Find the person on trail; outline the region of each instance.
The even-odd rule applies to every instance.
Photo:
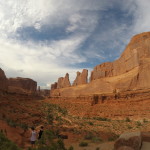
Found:
[[[31,135],[30,139],[32,147],[33,149],[35,146],[35,142],[37,138],[37,134],[34,127],[31,128],[32,132],[31,130]]]
[[[41,125],[38,137],[38,140],[40,140],[44,130],[44,127],[42,126]]]

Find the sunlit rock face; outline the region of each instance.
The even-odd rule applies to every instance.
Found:
[[[76,79],[74,80],[73,85],[74,86],[83,84],[87,84],[88,70],[87,69],[83,69],[82,73],[78,72],[77,73]]]
[[[58,78],[57,87],[57,89],[68,87],[72,86],[71,85],[69,79],[69,75],[70,74],[66,73],[65,77],[62,77]]]
[[[133,69],[138,66],[140,66],[143,60],[143,59],[150,58],[150,32],[146,32],[148,33],[142,33],[133,37],[130,42],[127,46],[125,50],[122,54],[120,58],[119,59],[114,61],[115,62],[107,62],[96,66],[92,72],[91,75],[91,81],[94,80],[105,77],[110,77],[119,75],[127,72]]]
[[[7,91],[8,86],[8,82],[4,72],[0,67],[0,91]]]
[[[19,89],[25,90],[27,92],[31,93],[35,93],[37,88],[37,82],[31,79],[27,78],[24,78],[19,77],[15,78],[9,78],[8,80],[9,90],[16,89],[16,90]]]
[[[58,88],[52,92],[51,91],[51,96],[64,96],[62,97],[72,96],[76,97],[81,96],[97,94],[110,93],[126,91],[130,90],[130,91],[134,90],[149,89],[150,87],[150,32],[146,32],[134,36],[126,47],[120,58],[112,62],[107,62],[96,66],[91,73],[90,81],[87,85],[83,83],[87,83],[87,71],[83,71],[82,73],[78,72],[77,71],[77,76],[74,82],[72,87],[68,87],[63,89],[59,85],[59,90]],[[60,77],[59,81],[60,83],[62,79]]]
[[[51,85],[51,90],[57,89],[57,82],[56,82],[52,84]]]

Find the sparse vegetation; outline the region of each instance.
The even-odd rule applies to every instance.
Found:
[[[84,141],[80,142],[79,145],[80,147],[84,147],[88,146],[88,143]]]
[[[137,127],[143,126],[141,125],[143,124],[139,121],[136,122]]]
[[[22,149],[18,148],[18,146],[14,144],[14,143],[7,139],[5,135],[1,132],[0,133],[0,150],[20,150]]]
[[[99,117],[93,117],[94,120],[105,121],[111,121],[111,119],[107,118],[103,117],[105,118]]]
[[[148,123],[148,120],[144,118],[143,121],[143,123]]]
[[[127,122],[131,122],[130,118],[128,117],[127,116],[125,121]]]

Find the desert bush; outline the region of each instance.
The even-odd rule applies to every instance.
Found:
[[[93,136],[93,134],[91,133],[87,133],[84,137],[85,140],[92,140]]]
[[[148,121],[148,120],[144,118],[143,121],[145,123],[149,122]]]
[[[92,142],[97,143],[98,142],[102,142],[103,141],[100,137],[96,137],[96,136],[92,138]]]
[[[127,125],[128,129],[132,129],[133,127],[129,125],[128,126]]]
[[[12,141],[8,140],[2,132],[0,132],[0,150],[21,150],[18,146],[13,143]]]
[[[88,146],[88,143],[84,141],[80,142],[79,145],[80,147],[84,147]]]
[[[103,117],[104,118],[100,117],[93,117],[94,120],[105,121],[111,121],[111,119]]]
[[[139,121],[136,122],[137,127],[142,126],[142,123]]]
[[[131,122],[130,118],[128,117],[127,116],[125,121],[127,122]]]
[[[90,121],[86,123],[90,124],[88,125],[94,125],[93,122]]]
[[[74,150],[73,146],[71,146],[67,149],[70,150]]]

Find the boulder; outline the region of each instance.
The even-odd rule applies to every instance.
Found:
[[[123,146],[127,146],[130,147],[135,150],[140,150],[142,144],[141,133],[139,132],[132,132],[130,133],[126,133],[121,135],[117,141],[115,142],[114,146],[114,150],[118,150],[119,149]]]
[[[8,87],[8,81],[4,72],[0,67],[0,91],[7,91]]]

